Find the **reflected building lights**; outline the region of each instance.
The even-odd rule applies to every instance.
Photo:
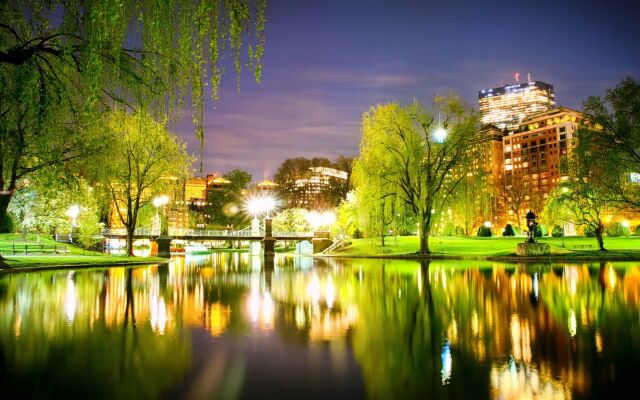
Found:
[[[449,343],[446,339],[442,348],[441,357],[441,362],[442,366],[441,371],[441,379],[442,385],[446,385],[450,383],[451,374],[452,370],[452,358]]]
[[[573,308],[569,308],[568,313],[567,325],[570,336],[573,337],[576,335],[577,329],[577,321],[575,312]]]

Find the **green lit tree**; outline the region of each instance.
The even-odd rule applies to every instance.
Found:
[[[430,254],[429,239],[433,227],[445,206],[449,203],[457,187],[465,174],[457,172],[468,163],[472,153],[471,149],[479,143],[477,114],[454,95],[443,98],[436,98],[434,108],[430,110],[416,102],[406,107],[395,104],[382,105],[371,109],[363,118],[360,154],[355,165],[365,176],[353,180],[356,190],[368,186],[370,191],[377,186],[385,188],[409,208],[418,221],[420,240],[419,254]]]
[[[229,57],[239,85],[242,65],[254,71],[256,82],[261,80],[264,39],[266,0],[175,0],[142,2],[130,0],[17,0],[0,2],[0,220],[4,219],[9,202],[20,180],[36,170],[68,162],[94,153],[93,145],[104,144],[104,140],[89,140],[87,130],[102,120],[101,114],[116,104],[150,113],[157,119],[181,115],[183,106],[190,109],[196,135],[203,144],[203,127],[206,86],[210,86],[210,96],[216,101],[219,96],[221,79],[226,69],[223,60]]]
[[[107,120],[107,127],[112,132],[114,140],[111,144],[112,152],[108,162],[101,163],[101,177],[108,185],[117,214],[127,231],[127,254],[133,255],[133,237],[141,208],[150,203],[154,194],[166,192],[178,180],[186,176],[192,159],[186,154],[185,145],[179,142],[178,138],[170,134],[163,125],[156,122],[149,116],[142,118],[120,111]]]

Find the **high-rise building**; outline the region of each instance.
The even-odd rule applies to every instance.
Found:
[[[568,179],[567,161],[572,149],[573,137],[580,124],[583,117],[580,112],[564,107],[559,107],[533,115],[523,121],[518,130],[512,134],[502,138],[503,150],[503,168],[504,190],[513,192],[513,197],[518,197],[517,191],[521,191],[523,202],[517,205],[522,216],[529,208],[540,212],[546,202],[549,192],[561,182]],[[513,210],[506,210],[508,214],[514,215]]]
[[[524,120],[530,116],[537,113],[546,111],[554,107],[555,103],[553,86],[544,82],[538,81],[531,81],[524,83],[518,83],[511,85],[489,89],[479,91],[479,108],[481,115],[481,121],[482,125],[493,125],[502,130],[505,129],[510,132],[515,131]]]

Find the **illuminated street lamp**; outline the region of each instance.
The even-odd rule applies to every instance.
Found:
[[[439,143],[443,143],[445,140],[447,136],[447,131],[443,126],[441,123],[440,118],[440,111],[438,114],[438,127],[433,133],[435,141]]]
[[[158,227],[159,227],[162,232],[162,222],[159,215],[158,210],[159,206],[163,206],[163,214],[167,214],[166,213],[165,205],[169,202],[169,197],[166,195],[161,195],[156,197],[155,197],[152,202],[156,209],[155,222],[153,225],[152,230],[155,231],[157,226]]]
[[[80,210],[79,206],[74,204],[69,207],[67,211],[67,215],[71,218],[72,218],[72,222],[71,224],[72,228],[77,226],[77,218],[79,214]]]

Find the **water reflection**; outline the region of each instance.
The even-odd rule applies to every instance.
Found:
[[[633,263],[534,265],[451,261],[421,262],[412,261],[315,259],[308,257],[276,257],[272,268],[262,269],[261,258],[242,252],[174,257],[168,265],[16,274],[0,277],[0,382],[6,392],[34,396],[85,396],[112,398],[204,397],[217,396],[251,398],[268,393],[273,396],[404,398],[428,396],[470,398],[595,398],[618,393],[633,386],[633,373],[640,365],[640,265]]]

